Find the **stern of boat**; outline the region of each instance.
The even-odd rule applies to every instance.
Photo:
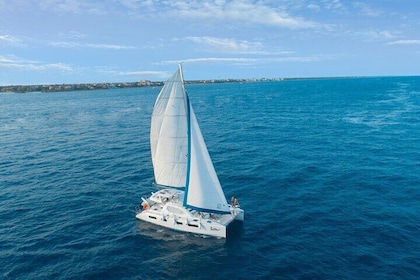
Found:
[[[240,209],[242,208],[236,207],[232,207],[230,208],[232,216],[234,216],[234,220],[243,221],[244,221],[244,210]]]

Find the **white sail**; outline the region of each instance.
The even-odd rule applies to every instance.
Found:
[[[185,187],[186,181],[188,153],[187,130],[187,113],[186,106],[187,102],[184,87],[182,81],[182,74],[180,68],[165,84],[160,93],[156,101],[152,115],[150,136],[152,159],[154,169],[155,181],[158,185],[173,187]]]
[[[157,99],[152,116],[151,127],[151,142],[152,160],[154,168],[155,182],[159,185],[173,187],[185,187],[186,191],[184,201],[184,205],[188,207],[203,211],[224,212],[229,213],[229,207],[219,181],[207,149],[193,110],[185,91],[182,75],[181,66],[178,71],[166,82]]]
[[[189,116],[190,114],[190,141],[189,172],[188,183],[184,203],[185,206],[194,208],[198,210],[215,212],[228,213],[230,212],[229,207],[217,175],[206,146],[192,107],[190,104]]]

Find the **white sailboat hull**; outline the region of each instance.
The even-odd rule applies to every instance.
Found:
[[[228,225],[235,220],[243,221],[244,215],[244,211],[237,207],[230,206],[230,213],[226,214],[213,214],[200,212],[185,208],[182,204],[182,200],[184,195],[183,191],[171,189],[164,189],[150,195],[152,196],[147,199],[143,199],[142,208],[137,211],[136,218],[140,220],[175,230],[220,238],[226,238]]]

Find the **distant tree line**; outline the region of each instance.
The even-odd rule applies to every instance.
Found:
[[[16,93],[35,92],[55,92],[66,91],[89,90],[105,89],[120,88],[141,87],[146,86],[162,86],[163,82],[139,81],[141,82],[135,82],[113,83],[99,83],[77,84],[64,84],[42,85],[20,85],[4,86],[0,86],[0,92],[12,92]]]
[[[90,90],[104,89],[123,88],[129,88],[149,86],[163,86],[164,82],[160,81],[154,82],[146,80],[144,80],[137,82],[130,82],[108,83],[97,83],[75,84],[62,84],[40,85],[20,85],[0,86],[0,92],[24,93],[29,92],[58,92],[67,91]],[[186,84],[197,84],[220,83],[248,82],[274,81],[278,81],[283,80],[282,78],[271,79],[262,78],[258,79],[226,79],[204,80],[199,80],[185,81]]]

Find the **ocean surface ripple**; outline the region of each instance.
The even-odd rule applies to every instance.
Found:
[[[295,80],[276,82],[186,85],[205,139],[227,197],[236,195],[245,213],[244,224],[234,224],[227,239],[204,238],[158,227],[136,220],[134,210],[141,197],[154,190],[149,147],[150,116],[159,87],[54,93],[0,94],[0,221],[0,278],[5,279],[420,279],[420,77],[370,78]]]

